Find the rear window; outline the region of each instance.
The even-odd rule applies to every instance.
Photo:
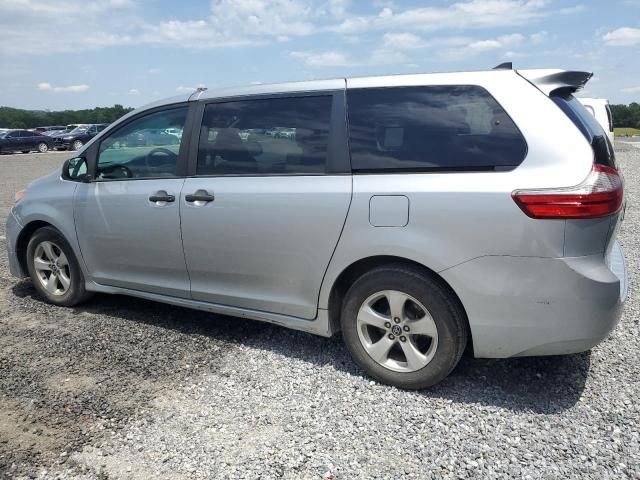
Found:
[[[508,170],[516,167],[525,159],[527,148],[526,143],[521,133],[506,112],[486,90],[477,86],[421,86],[411,87],[354,89],[347,91],[350,142],[352,167],[355,172],[391,171],[469,171]]]
[[[613,147],[603,128],[593,115],[570,93],[559,92],[551,95],[551,98],[556,104],[567,116],[582,133],[587,140],[591,145],[594,152],[594,157],[595,163],[616,168],[615,156]]]

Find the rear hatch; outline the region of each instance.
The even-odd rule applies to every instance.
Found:
[[[624,212],[623,180],[616,163],[614,148],[607,134],[599,123],[572,94],[583,87],[592,76],[590,72],[582,72],[555,70],[525,70],[518,73],[546,94],[571,121],[591,145],[594,160],[592,170],[581,184],[553,190],[521,191],[514,192],[514,199],[526,214],[534,218],[561,219],[566,220],[564,254],[568,257],[598,254],[606,254],[608,258],[614,246],[615,237]]]

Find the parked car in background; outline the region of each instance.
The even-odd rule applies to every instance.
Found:
[[[476,357],[493,358],[567,354],[585,351],[604,340],[619,320],[626,299],[628,282],[623,251],[615,238],[624,215],[624,184],[604,130],[573,96],[592,76],[580,71],[503,69],[490,71],[386,76],[302,82],[207,92],[160,101],[127,114],[93,140],[56,171],[29,184],[8,216],[6,234],[10,272],[20,277],[31,276],[35,289],[47,301],[60,306],[78,305],[94,292],[130,295],[203,310],[264,321],[325,336],[342,331],[342,337],[355,362],[375,379],[403,388],[423,388],[439,382],[453,370],[467,347]],[[146,138],[168,128],[185,128],[178,145],[129,149],[128,139]],[[250,129],[278,130],[295,129],[295,139],[283,141],[261,135],[239,136]]]
[[[56,150],[78,150],[86,143],[101,131],[105,129],[109,124],[90,124],[88,125],[80,125],[68,132],[59,134],[54,137],[54,146]]]
[[[607,134],[608,137],[613,144],[614,140],[614,131],[612,115],[608,99],[598,98],[591,98],[579,97],[578,100],[585,107],[587,111],[593,115],[603,128]]]
[[[5,153],[18,151],[24,153],[28,153],[32,151],[37,151],[43,154],[53,147],[53,142],[50,137],[26,130],[14,129],[16,130],[10,130],[0,133],[0,152]]]
[[[161,129],[155,129],[152,128],[148,129],[144,129],[131,133],[126,139],[126,146],[156,146],[175,145],[180,143],[180,137]],[[177,128],[172,130],[177,131]]]
[[[37,127],[30,130],[38,133],[45,134],[46,132],[55,131],[60,131],[65,129],[66,127],[63,125],[57,125],[53,126],[45,126]]]
[[[164,130],[167,133],[176,136],[177,138],[181,138],[183,130],[180,128],[168,128]]]
[[[282,128],[277,132],[276,137],[279,138],[290,139],[294,139],[296,135],[296,129],[294,128]]]

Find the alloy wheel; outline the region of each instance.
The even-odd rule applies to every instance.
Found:
[[[37,279],[45,290],[51,295],[60,296],[66,294],[71,285],[71,272],[69,263],[66,256],[59,246],[50,241],[43,241],[35,248],[33,261]]]
[[[419,370],[426,366],[434,357],[438,342],[438,332],[437,327],[429,311],[418,301],[406,293],[396,290],[384,290],[369,296],[360,307],[357,317],[357,330],[359,339],[367,354],[380,365],[393,371],[407,373]]]

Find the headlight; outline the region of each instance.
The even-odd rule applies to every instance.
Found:
[[[73,138],[72,136],[68,136],[63,138],[65,140],[72,140]]]
[[[16,203],[20,201],[24,197],[26,193],[26,189],[22,189],[24,190],[21,190],[16,193],[14,198]]]

